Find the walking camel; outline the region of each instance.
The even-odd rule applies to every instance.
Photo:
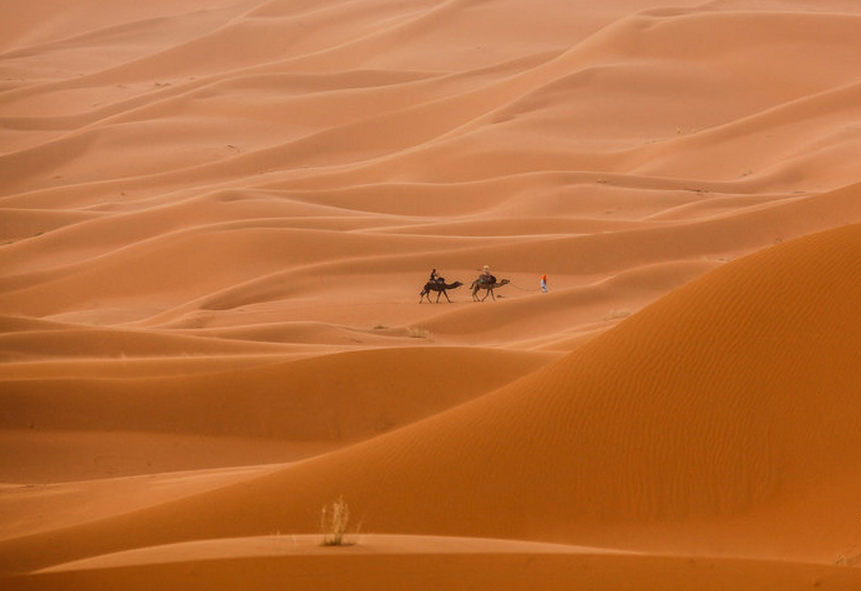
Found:
[[[428,281],[425,285],[420,294],[420,304],[426,296],[429,303],[431,303],[430,294],[433,290],[437,292],[436,303],[439,302],[440,295],[444,295],[447,301],[451,304],[451,302],[445,290],[454,289],[464,284],[459,281],[455,281],[454,283],[448,284],[443,281]]]
[[[499,281],[495,280],[491,282],[482,282],[480,277],[471,284],[472,296],[475,301],[483,301],[490,295],[493,301],[495,301],[494,289],[510,283],[510,279],[503,279]],[[487,292],[480,300],[477,295],[479,290],[486,290]]]

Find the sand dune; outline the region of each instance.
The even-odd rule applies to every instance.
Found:
[[[401,571],[409,588],[625,588],[724,589],[858,588],[861,532],[858,528],[859,334],[852,305],[859,299],[861,7],[849,0],[605,0],[417,0],[412,2],[255,0],[6,2],[0,8],[0,478],[0,571],[2,588],[129,588],[157,579],[163,588],[274,588],[290,578],[297,588],[382,587]],[[363,522],[364,540],[336,555],[313,546],[320,507],[343,493]],[[491,301],[474,302],[469,287],[484,264],[509,281]],[[460,285],[437,303],[419,303],[419,293],[432,268]],[[541,293],[537,280],[546,273],[551,292]]]
[[[824,561],[838,548],[855,548],[859,541],[854,515],[861,413],[857,401],[859,330],[845,320],[861,291],[860,224],[796,240],[748,257],[710,273],[671,294],[566,357],[498,391],[394,433],[264,477],[125,516],[5,543],[6,571],[41,547],[42,558],[27,559],[31,567],[124,548],[184,540],[261,533],[263,528],[313,530],[314,506],[336,490],[350,497],[370,530],[536,539],[583,540],[647,551],[680,551]],[[135,537],[118,540],[119,531],[135,531]],[[662,532],[660,541],[651,538],[655,528]]]
[[[135,368],[125,372],[122,365],[113,372],[86,376],[69,364],[52,376],[44,366],[39,377],[12,369],[2,379],[4,412],[1,426],[10,429],[141,431],[217,436],[236,436],[294,441],[331,440],[349,442],[395,428],[486,393],[546,363],[552,357],[541,353],[512,353],[478,349],[408,348],[344,353],[277,363],[265,358],[252,367],[230,366],[223,360],[221,369],[174,375],[157,376],[158,365],[149,365],[149,376],[141,376]],[[438,367],[454,367],[467,362],[475,371],[470,373],[438,373]]]

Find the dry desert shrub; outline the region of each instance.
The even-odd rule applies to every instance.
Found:
[[[321,530],[323,534],[322,546],[338,546],[351,545],[344,540],[344,536],[347,530],[349,519],[349,507],[342,495],[329,506],[324,505],[322,509],[321,522]]]
[[[627,309],[612,309],[609,314],[604,317],[604,320],[624,319],[628,317],[632,314],[631,310]]]
[[[836,565],[847,566],[851,566],[855,567],[861,565],[861,553],[854,556],[850,556],[842,554],[838,554],[835,563]]]
[[[408,333],[411,338],[421,338],[430,340],[432,336],[431,330],[424,328],[415,326],[411,326],[407,327]]]

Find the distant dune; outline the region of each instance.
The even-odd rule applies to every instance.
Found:
[[[861,296],[861,7],[847,0],[684,0],[670,4],[640,0],[418,0],[413,2],[245,0],[41,2],[5,1],[0,10],[0,585],[10,589],[228,589],[321,588],[572,589],[860,589],[861,585],[861,328],[855,309]],[[341,495],[351,506],[353,547],[319,548],[320,510]],[[418,300],[432,270],[462,284],[437,303]],[[479,304],[468,289],[485,264],[505,285]]]

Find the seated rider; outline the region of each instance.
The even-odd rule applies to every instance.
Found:
[[[495,284],[496,278],[490,273],[490,269],[488,265],[484,265],[481,275],[479,277],[479,282],[483,284],[490,285]]]
[[[444,283],[444,278],[437,274],[437,270],[433,269],[430,275],[429,281],[431,282],[440,283]]]

